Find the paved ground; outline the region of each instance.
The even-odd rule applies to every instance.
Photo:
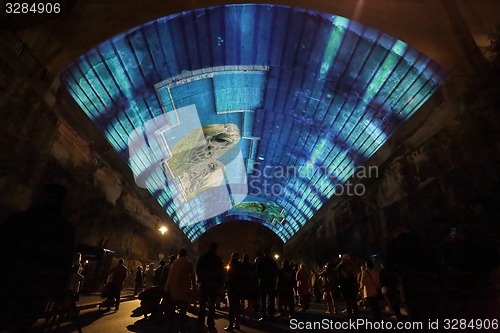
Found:
[[[127,289],[122,292],[122,302],[118,311],[114,310],[108,311],[98,309],[101,299],[99,295],[88,295],[82,296],[77,304],[80,311],[78,318],[79,325],[82,333],[128,333],[132,332],[143,333],[156,333],[177,332],[179,328],[176,322],[170,322],[162,318],[144,318],[140,308],[140,302],[133,294],[133,290]],[[294,317],[294,321],[287,317],[279,317],[267,322],[258,322],[257,315],[248,310],[244,310],[240,328],[237,332],[251,333],[272,332],[340,332],[353,331],[352,327],[344,326],[349,323],[342,311],[336,315],[326,315],[326,304],[312,303],[309,312],[298,312]],[[216,313],[216,325],[218,332],[224,332],[224,327],[228,325],[226,308],[223,308]],[[196,312],[194,308],[192,312],[188,314],[188,332],[201,332],[196,325]],[[65,321],[57,332],[71,333],[78,332],[75,322]],[[371,317],[366,309],[361,309],[360,321]],[[311,325],[314,323],[334,326],[308,327],[299,327],[299,325]],[[371,331],[365,327],[353,329],[355,331],[366,332]],[[384,319],[389,320],[390,314],[386,311]],[[344,305],[339,305],[341,311]]]
[[[77,303],[77,307],[81,310],[83,310],[91,308],[97,308],[98,306],[101,302],[101,298],[100,294],[95,293],[97,294],[87,295],[82,295]],[[136,299],[133,294],[133,289],[130,288],[122,290],[121,296],[121,300],[122,302]]]

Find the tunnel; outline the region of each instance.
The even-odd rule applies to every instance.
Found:
[[[97,293],[104,273],[122,258],[130,271],[164,260],[184,248],[193,264],[215,241],[225,266],[235,251],[254,259],[269,251],[279,265],[290,260],[316,273],[348,254],[357,268],[370,260],[379,270],[396,258],[418,269],[426,297],[423,312],[448,318],[482,320],[498,318],[498,206],[499,54],[498,43],[499,5],[487,0],[393,1],[286,1],[247,3],[222,1],[170,2],[153,0],[135,1],[62,1],[60,10],[44,5],[45,14],[7,8],[1,19],[0,45],[1,165],[0,221],[29,208],[38,186],[55,182],[69,190],[63,213],[75,231],[75,249],[80,252],[87,275],[86,294]],[[410,235],[415,242],[401,248],[400,235]],[[280,326],[251,329],[281,330]],[[130,273],[124,285],[134,284]]]

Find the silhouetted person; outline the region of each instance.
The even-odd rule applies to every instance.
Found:
[[[360,285],[363,289],[363,296],[367,301],[370,307],[374,321],[378,321],[382,320],[382,314],[378,297],[383,295],[378,295],[380,288],[381,290],[381,285],[378,272],[374,270],[374,265],[373,261],[369,260],[364,264],[366,269],[362,272]]]
[[[160,307],[162,313],[163,311],[167,316],[170,320],[173,316],[175,310],[172,305],[169,296],[166,292],[164,292],[167,279],[171,268],[173,264],[173,262],[178,258],[174,255],[170,255],[169,258],[168,263],[164,265],[161,278],[161,284],[162,288],[159,289],[163,291],[163,296]]]
[[[239,261],[239,252],[234,252],[231,256],[231,260],[229,264],[227,275],[226,284],[227,291],[229,304],[229,308],[228,319],[229,323],[227,327],[223,328],[227,331],[232,331],[235,329],[239,329],[240,313],[241,300],[243,284],[243,281],[245,274],[243,267]]]
[[[361,280],[363,273],[366,269],[366,266],[363,264],[360,268],[356,276],[356,279],[359,289],[361,284]],[[361,294],[361,300],[356,304],[361,305],[362,305],[365,310],[367,302],[367,301],[362,292]]]
[[[200,294],[200,309],[198,319],[199,326],[205,326],[206,309],[208,303],[208,310],[207,325],[209,330],[215,330],[215,304],[219,294],[223,292],[225,274],[223,262],[220,256],[217,255],[217,244],[215,243],[210,244],[208,252],[207,252],[199,257],[196,268],[197,279],[199,284]]]
[[[22,332],[32,325],[43,313],[50,297],[62,297],[69,287],[75,243],[75,229],[62,215],[63,206],[67,195],[67,190],[63,186],[53,184],[40,187],[34,193],[30,210],[14,214],[7,218],[0,226],[0,266],[2,270],[0,277],[0,331],[8,330]]]
[[[435,297],[436,289],[433,279],[438,270],[438,267],[434,253],[416,234],[408,230],[403,226],[399,225],[394,228],[393,233],[394,238],[389,244],[386,257],[386,267],[400,276],[401,282],[401,286],[403,290],[404,299],[409,319],[413,321],[419,321],[435,315],[431,309],[437,298]],[[428,300],[433,298],[436,298],[431,302]]]
[[[294,297],[293,289],[295,284],[295,273],[291,268],[288,261],[286,259],[282,264],[282,268],[279,270],[277,286],[279,308],[282,315],[287,311],[288,311],[289,318],[295,314]]]
[[[297,288],[298,293],[300,297],[301,307],[302,307],[302,311],[306,311],[309,309],[310,297],[310,289],[309,274],[304,268],[302,263],[299,267],[299,269],[296,274]]]
[[[321,278],[319,274],[319,271],[313,271],[315,270],[311,271],[311,282],[313,290],[314,297],[314,301],[317,303],[321,303],[321,297],[322,293],[321,291],[322,289]]]
[[[294,297],[295,305],[298,305],[299,303],[299,297],[300,299],[298,292],[296,282],[294,285]],[[290,266],[294,273],[295,278],[297,273],[298,269],[297,263],[291,262],[290,261]]]
[[[178,308],[180,320],[180,332],[186,332],[186,313],[192,294],[197,292],[197,288],[195,272],[192,262],[187,259],[187,249],[180,249],[177,260],[174,261],[170,269],[165,288],[165,292],[168,294],[173,306]]]
[[[106,275],[107,281],[108,286],[107,287],[111,297],[115,299],[115,305],[117,311],[119,309],[121,293],[123,286],[125,280],[128,274],[128,268],[124,264],[124,259],[119,259],[117,265],[111,268]]]
[[[176,259],[176,256],[174,255],[170,255],[167,263],[165,263],[165,264],[162,271],[160,282],[161,289],[163,290],[165,286],[165,284],[167,280],[170,269],[173,263]]]
[[[356,277],[356,270],[355,266],[352,262],[349,254],[343,254],[341,260],[341,261],[336,268],[338,281],[342,295],[346,304],[346,308],[348,317],[352,318],[356,318],[359,314],[357,304],[355,299],[358,291],[358,285]]]
[[[71,295],[75,301],[78,301],[81,290],[82,285],[85,279],[83,275],[81,273],[82,270],[80,265],[73,265],[72,268],[70,279],[70,284],[69,289],[71,293]]]
[[[144,286],[144,279],[142,266],[138,266],[135,276],[135,281],[134,296],[141,292],[143,290]]]
[[[387,303],[395,318],[395,319],[400,320],[402,319],[401,312],[400,301],[399,280],[396,274],[385,267],[385,265],[382,265],[382,269],[379,273],[380,281],[382,287],[382,291],[385,299]]]
[[[256,270],[257,264],[260,259],[259,257],[255,257],[253,263],[251,263],[249,277],[249,294],[248,296],[250,300],[251,306],[252,311],[255,313],[259,313],[260,311],[260,297],[259,284],[259,280],[256,274]]]
[[[164,268],[166,264],[165,260],[161,259],[158,266],[155,270],[154,273],[153,281],[153,285],[159,286],[162,290],[164,287],[164,285],[161,285],[162,281],[162,276]]]
[[[154,263],[150,263],[147,267],[145,271],[144,270],[145,289],[149,289],[150,288],[154,285],[155,277],[155,267]]]
[[[337,314],[336,301],[338,301],[339,289],[339,281],[338,281],[336,268],[339,262],[341,261],[337,262],[333,261],[328,262],[324,267],[319,274],[323,280],[323,292],[325,300],[327,303],[327,314]]]
[[[75,301],[79,301],[80,294],[84,280],[86,280],[82,274],[83,270],[81,263],[81,253],[75,253],[73,257],[73,261],[70,279],[70,287],[69,287],[72,296]]]
[[[274,318],[275,305],[276,287],[278,272],[278,266],[275,260],[270,257],[270,251],[266,249],[263,257],[259,259],[256,268],[256,274],[259,280],[259,285],[261,308],[261,315],[260,322],[269,318]]]
[[[255,298],[258,298],[258,285],[255,290],[253,290],[252,279],[255,279],[255,268],[252,263],[250,263],[248,254],[244,254],[241,263],[242,270],[244,275],[243,274],[242,287],[242,293],[241,297],[243,306],[246,299],[248,302],[248,306],[251,307],[253,302]]]
[[[463,231],[464,237],[462,247],[463,254],[461,258],[459,266],[454,270],[450,270],[450,274],[445,278],[453,296],[451,298],[453,303],[461,317],[470,319],[481,318],[493,318],[498,317],[498,310],[500,307],[500,299],[494,290],[498,290],[498,274],[494,273],[498,270],[498,257],[500,252],[498,250],[498,233],[493,231],[497,224],[496,221],[487,225],[485,220],[478,223],[469,220],[469,224],[465,225]],[[455,317],[459,317],[456,313]]]

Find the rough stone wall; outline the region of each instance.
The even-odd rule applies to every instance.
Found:
[[[388,243],[392,238],[391,231],[396,224],[401,224],[416,232],[440,255],[452,227],[457,227],[458,236],[471,242],[474,255],[495,257],[498,253],[496,242],[500,233],[498,224],[499,186],[498,166],[499,162],[499,89],[498,70],[474,79],[473,83],[456,78],[446,86],[436,98],[398,131],[392,141],[372,158],[372,163],[383,160],[379,166],[378,177],[349,180],[354,183],[359,181],[367,191],[361,196],[344,196],[332,199],[313,218],[286,246],[287,256],[315,265],[319,265],[343,252],[349,252],[359,259],[365,259],[370,255],[378,253],[384,254]],[[482,249],[488,249],[489,253],[481,253]]]
[[[56,139],[58,122],[56,116],[33,89],[26,82],[32,78],[28,75],[17,71],[2,60],[0,66],[0,115],[1,119],[0,126],[1,135],[0,146],[0,178],[2,214],[15,210],[26,209],[29,204],[29,200],[33,186],[39,182],[45,172],[55,168],[50,157],[50,151]]]
[[[66,216],[77,228],[77,242],[113,250],[117,255],[129,260],[149,261],[157,259],[160,252],[176,252],[178,247],[186,240],[180,239],[170,240],[169,247],[165,248],[160,234],[156,229],[161,224],[166,224],[168,216],[159,216],[151,212],[144,199],[124,181],[122,176],[108,165],[102,162],[90,143],[85,140],[66,122],[58,116],[62,112],[75,112],[75,110],[57,110],[64,104],[58,103],[47,84],[34,75],[21,63],[9,54],[6,48],[0,54],[0,221],[13,212],[28,209],[33,189],[39,184],[55,182],[65,185],[70,193],[66,207]]]

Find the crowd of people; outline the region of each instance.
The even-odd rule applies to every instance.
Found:
[[[415,235],[401,226],[394,229],[393,239],[387,249],[384,263],[376,267],[374,261],[368,260],[361,266],[348,253],[334,258],[317,270],[311,270],[311,265],[283,260],[280,266],[267,249],[251,262],[249,255],[234,252],[226,266],[217,252],[217,244],[211,244],[207,252],[201,255],[195,265],[189,260],[187,250],[181,249],[177,255],[160,261],[157,268],[152,262],[145,268],[139,266],[135,272],[135,294],[139,296],[144,312],[173,319],[178,311],[181,331],[186,331],[186,313],[190,304],[198,304],[197,317],[199,327],[215,330],[215,309],[224,299],[228,304],[228,324],[225,330],[232,331],[239,328],[241,320],[241,310],[243,306],[252,310],[260,321],[272,321],[276,316],[276,307],[280,316],[295,317],[295,308],[299,306],[301,311],[308,312],[312,297],[317,302],[324,301],[327,305],[326,315],[344,313],[347,318],[358,318],[359,306],[368,307],[374,320],[382,320],[381,300],[386,304],[392,313],[392,320],[402,320],[401,305],[404,296],[404,306],[409,320],[414,321],[429,317],[429,295],[439,295],[435,282],[439,266],[433,254],[428,252]],[[62,209],[67,193],[63,187],[56,185],[48,185],[39,188],[35,194],[32,207],[25,212],[13,214],[3,222],[0,237],[0,249],[3,254],[0,267],[17,267],[0,274],[0,329],[22,332],[44,314],[48,300],[65,296],[69,288],[73,300],[78,299],[83,279],[80,254],[75,257],[75,228],[62,217]],[[120,294],[129,271],[122,258],[106,275],[107,294],[114,300],[116,309],[120,307]],[[447,263],[454,263],[452,247],[457,241],[456,237],[447,242]],[[343,304],[343,308],[339,309],[339,302]]]
[[[268,250],[251,262],[248,254],[233,252],[226,266],[217,252],[217,244],[212,243],[207,252],[200,256],[195,265],[187,257],[187,250],[181,249],[177,257],[171,256],[168,262],[161,260],[157,269],[151,263],[144,272],[141,266],[135,273],[135,293],[139,293],[144,312],[173,319],[177,308],[181,332],[186,330],[186,313],[190,304],[199,304],[195,311],[199,327],[215,331],[215,310],[222,302],[226,302],[228,307],[226,332],[239,329],[242,316],[242,309],[249,309],[250,318],[253,314],[258,321],[272,321],[277,317],[286,317],[293,318],[296,314],[296,307],[300,307],[300,312],[307,312],[313,297],[316,302],[327,302],[327,314],[344,314],[346,318],[357,318],[359,314],[358,306],[369,307],[374,320],[382,320],[381,300],[385,300],[393,313],[392,320],[401,320],[399,289],[399,281],[384,268],[376,269],[373,261],[368,260],[359,270],[349,254],[345,254],[316,271],[306,269],[306,265],[283,260],[280,267]],[[342,312],[337,308],[340,302],[346,305]]]

